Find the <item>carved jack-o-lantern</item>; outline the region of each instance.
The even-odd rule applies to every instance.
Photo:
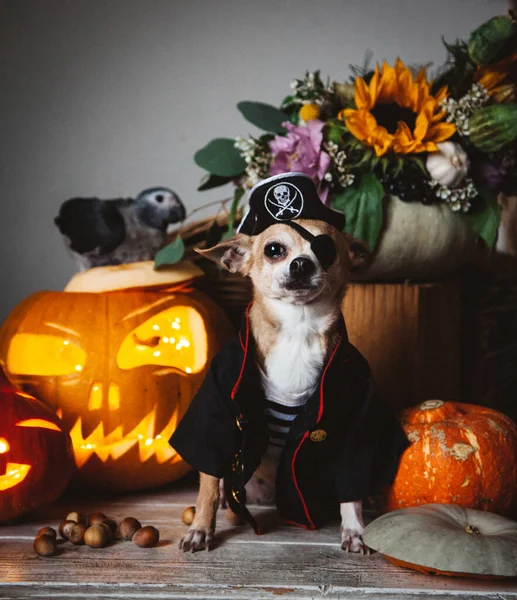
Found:
[[[46,406],[34,398],[14,388],[0,369],[0,522],[9,520],[40,505],[53,501],[59,497],[67,485],[75,468],[71,443],[69,435],[62,429],[63,425],[57,416]]]
[[[168,440],[201,383],[211,358],[231,336],[231,328],[223,312],[205,295],[171,279],[167,287],[162,274],[154,276],[147,265],[138,268],[137,275],[145,267],[149,279],[144,286],[127,289],[130,284],[140,285],[130,265],[119,268],[110,267],[90,270],[74,281],[73,289],[95,289],[95,292],[39,292],[22,302],[9,317],[0,332],[0,360],[12,382],[42,399],[61,415],[72,438],[80,479],[93,486],[119,490],[142,489],[171,481],[188,472],[188,467],[169,445]],[[179,279],[192,279],[199,271],[191,268]]]

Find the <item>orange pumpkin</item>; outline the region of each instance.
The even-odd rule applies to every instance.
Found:
[[[39,292],[23,301],[8,318],[0,332],[0,358],[10,379],[27,392],[35,394],[60,414],[72,438],[80,481],[91,486],[120,491],[142,489],[170,482],[186,473],[190,468],[169,445],[168,440],[203,380],[211,358],[232,335],[231,327],[222,311],[207,297],[184,283],[198,273],[198,269],[179,270],[181,277],[152,273],[152,263],[141,266],[130,265],[93,269],[75,277],[68,289],[88,291]]]
[[[0,368],[0,522],[8,521],[36,507],[56,500],[65,489],[75,469],[71,440],[67,433],[63,431],[63,425],[53,411],[34,398],[13,388]]]
[[[491,409],[474,405],[436,400],[431,400],[401,412],[400,418],[411,445],[403,454],[395,481],[381,501],[381,507],[389,511],[429,503],[449,503],[509,515],[513,512],[517,503],[517,427],[512,420],[501,413]]]

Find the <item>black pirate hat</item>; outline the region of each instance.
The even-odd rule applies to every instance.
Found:
[[[248,196],[249,208],[239,227],[239,232],[249,235],[257,235],[273,224],[282,223],[295,219],[308,219],[324,221],[343,231],[345,224],[345,215],[324,205],[319,197],[313,180],[308,176],[302,173],[295,172],[276,175],[260,182],[253,187]]]
[[[282,223],[290,226],[311,243],[311,249],[326,270],[335,260],[336,252],[334,243],[330,237],[326,235],[315,236],[297,223],[292,223],[296,219],[304,219],[324,221],[341,231],[344,227],[346,222],[345,215],[324,205],[318,195],[315,184],[310,177],[303,173],[294,172],[277,175],[266,179],[255,185],[251,190],[248,197],[249,207],[239,227],[237,232],[252,236],[259,234],[272,225]]]

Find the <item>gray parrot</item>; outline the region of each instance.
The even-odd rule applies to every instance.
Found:
[[[154,187],[143,190],[136,198],[123,198],[111,200],[103,200],[96,198],[72,198],[62,204],[55,222],[73,256],[80,271],[99,266],[113,265],[153,259],[156,252],[167,243],[167,226],[182,221],[185,217],[185,207],[175,192],[165,187]]]

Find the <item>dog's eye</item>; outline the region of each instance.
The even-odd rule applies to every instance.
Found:
[[[267,244],[264,248],[264,252],[265,256],[271,259],[278,259],[286,256],[287,252],[286,248],[281,244],[275,242]]]

